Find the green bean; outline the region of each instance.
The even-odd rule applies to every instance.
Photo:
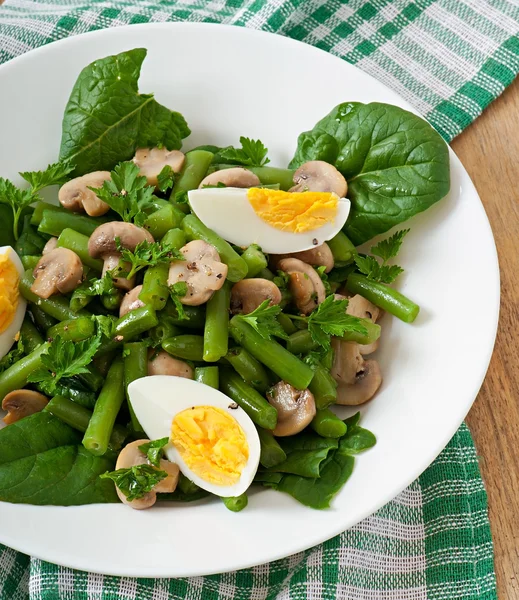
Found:
[[[133,310],[118,319],[115,323],[113,340],[103,342],[99,348],[97,354],[101,355],[116,349],[124,343],[129,342],[143,333],[158,325],[158,319],[154,310],[151,306],[144,306]]]
[[[44,210],[41,221],[38,227],[38,231],[53,236],[59,236],[64,229],[71,229],[78,233],[87,237],[91,236],[95,229],[100,226],[103,222],[93,218],[68,211],[69,210]]]
[[[256,390],[250,386],[238,375],[230,369],[220,369],[220,389],[243,409],[247,413],[254,423],[260,427],[271,430],[274,429],[277,423],[277,410]]]
[[[207,362],[216,362],[228,352],[228,332],[231,286],[230,282],[226,281],[220,290],[216,291],[207,303],[203,347],[203,360]]]
[[[182,248],[186,243],[186,236],[183,230],[178,228],[173,228],[168,231],[164,236],[161,241],[162,246],[168,245],[178,249]]]
[[[353,263],[349,264],[349,265],[341,267],[334,267],[328,275],[328,281],[330,284],[330,286],[341,284],[346,281],[350,274],[356,270],[356,265]]]
[[[155,240],[160,240],[170,229],[179,227],[185,215],[178,207],[171,204],[169,204],[149,215],[144,224],[144,228],[148,230],[153,236]]]
[[[176,179],[170,198],[174,202],[177,193],[186,192],[190,190],[197,189],[205,176],[214,156],[212,152],[201,150],[193,150],[185,154],[185,159],[182,171]],[[190,208],[186,205],[182,205],[188,210]]]
[[[144,275],[142,290],[139,295],[139,299],[145,304],[149,304],[156,310],[162,310],[164,307],[169,297],[169,289],[167,284],[169,271],[169,263],[160,263],[147,269]]]
[[[58,323],[47,330],[47,335],[50,339],[59,336],[64,340],[75,342],[84,340],[94,335],[95,331],[95,324],[91,318],[87,317],[79,317],[78,319],[66,320]]]
[[[182,227],[189,240],[200,239],[215,247],[219,254],[221,259],[228,267],[228,272],[227,279],[232,282],[237,282],[247,276],[247,264],[233,249],[230,244],[204,225],[195,215],[191,214],[186,216],[182,223]]]
[[[29,310],[33,317],[35,323],[41,332],[45,335],[47,330],[58,322],[58,321],[49,315],[40,308],[35,304],[29,304]]]
[[[306,389],[311,381],[313,376],[313,372],[311,368],[274,340],[266,340],[255,330],[248,324],[237,317],[233,317],[230,322],[230,331],[235,341],[243,347],[258,360],[268,367],[283,380],[289,383],[298,389]]]
[[[30,318],[26,315],[24,318],[20,331],[20,334],[24,348],[26,353],[30,353],[34,351],[37,347],[41,345],[44,341],[38,330],[32,322]]]
[[[247,506],[248,502],[248,498],[245,492],[239,496],[235,497],[223,497],[221,498],[226,508],[233,512],[239,512]]]
[[[356,253],[356,249],[353,243],[349,240],[345,234],[341,231],[330,240],[326,241],[331,250],[334,258],[335,267],[342,267],[352,262]]]
[[[58,395],[66,397],[75,403],[88,409],[92,410],[95,405],[97,398],[97,394],[90,390],[85,389],[80,382],[73,379],[65,379],[57,383],[55,393]],[[36,388],[45,393],[44,389],[40,389],[38,384],[36,384]]]
[[[293,354],[303,354],[315,349],[319,348],[319,344],[314,341],[308,329],[302,329],[290,335],[287,341],[287,350]],[[366,335],[353,331],[345,333],[341,339],[345,341],[353,341],[362,344],[370,344],[377,340],[380,336],[381,327],[367,319],[362,319],[362,325],[368,330]]]
[[[294,184],[293,180],[294,170],[266,166],[262,167],[248,167],[244,167],[256,174],[260,180],[261,184],[266,185],[279,184],[281,189],[287,192]],[[236,167],[236,165],[220,164],[216,166],[215,170],[227,169]]]
[[[157,326],[153,328],[149,331],[149,335],[152,340],[160,345],[166,339],[184,333],[182,329],[172,323],[172,321],[169,317],[165,316],[159,316],[159,322]]]
[[[109,368],[115,356],[115,352],[109,352],[99,356],[94,357],[93,363],[101,374],[105,377],[108,372]]]
[[[261,445],[260,462],[263,467],[268,468],[274,467],[282,462],[286,459],[286,454],[274,437],[270,431],[258,427],[258,433]]]
[[[124,295],[122,291],[118,289],[113,289],[110,293],[102,294],[100,298],[102,304],[108,311],[112,312],[118,310],[122,301]]]
[[[143,429],[138,420],[133,409],[128,392],[128,387],[131,382],[148,375],[148,347],[143,341],[124,344],[123,360],[124,364],[124,387],[132,424],[133,432],[143,432]]]
[[[410,323],[414,321],[419,313],[420,307],[405,296],[399,292],[383,284],[369,280],[368,277],[355,273],[349,276],[345,286],[352,294],[359,294],[374,304],[405,322]]]
[[[273,272],[270,269],[266,268],[265,267],[258,275],[258,277],[270,280],[271,281],[273,280],[275,276]]]
[[[10,392],[14,390],[23,388],[28,382],[29,375],[42,367],[41,355],[49,349],[49,343],[43,343],[26,356],[20,359],[10,367],[0,374],[0,402]]]
[[[168,316],[173,324],[184,328],[197,330],[204,329],[205,323],[205,306],[191,306],[185,305],[183,306],[185,317],[184,319],[180,318],[178,311],[173,302],[170,299],[160,314]]]
[[[92,362],[87,368],[87,372],[81,374],[77,376],[80,381],[89,388],[94,391],[98,391],[104,384],[105,378],[102,374]]]
[[[203,352],[204,338],[201,336],[188,334],[170,337],[166,339],[162,344],[162,348],[170,354],[178,358],[195,361],[203,361]]]
[[[23,218],[23,228],[21,234],[14,245],[14,249],[20,257],[27,255],[40,255],[47,241],[43,236],[38,234],[30,224],[30,215],[25,215]]]
[[[38,227],[43,217],[43,212],[47,210],[50,211],[70,212],[60,206],[56,205],[43,201],[39,201],[34,205],[34,209],[30,221],[31,225]]]
[[[347,428],[346,424],[331,411],[327,408],[322,409],[318,409],[316,414],[310,424],[311,428],[319,435],[326,438],[339,438],[346,434]]]
[[[306,356],[304,362],[310,366],[314,372],[314,376],[308,387],[314,396],[315,402],[317,409],[322,409],[326,408],[335,402],[337,398],[337,383],[332,376],[329,371],[311,356]]]
[[[332,371],[331,370],[333,366],[334,358],[334,352],[332,348],[331,348],[323,354],[322,355],[320,361],[319,361],[324,368],[328,371]]]
[[[217,366],[209,366],[205,367],[199,367],[195,368],[195,379],[196,381],[204,384],[216,389],[219,389],[219,371]]]
[[[24,298],[38,307],[48,315],[60,321],[73,319],[82,316],[91,316],[86,310],[81,310],[75,313],[70,309],[69,302],[67,298],[63,296],[57,296],[46,299],[41,298],[30,290],[34,280],[31,271],[26,271],[19,284],[19,289],[21,294]]]
[[[42,256],[35,255],[22,255],[21,258],[22,264],[24,269],[27,270],[32,270],[35,268],[41,257]]]
[[[244,349],[240,347],[235,347],[229,351],[225,357],[237,373],[241,376],[244,381],[263,394],[270,388],[270,381],[267,372],[261,363]]]
[[[252,278],[257,277],[261,271],[267,267],[267,258],[258,245],[254,244],[248,246],[241,256],[242,258],[247,264],[248,269],[247,278]]]
[[[291,335],[297,332],[298,330],[288,315],[282,312],[277,317],[280,324],[283,329],[287,335]]]
[[[84,433],[87,429],[92,416],[92,411],[63,396],[57,395],[52,398],[47,405],[44,410],[49,412],[73,428]],[[125,427],[115,424],[113,428],[109,444],[109,448],[116,451],[122,448],[125,439],[128,433]]]
[[[109,371],[104,385],[100,393],[83,439],[83,444],[85,448],[95,455],[102,455],[106,453],[116,419],[122,404],[124,397],[124,370],[122,358],[118,356],[112,364]]]
[[[59,247],[63,247],[73,251],[78,255],[82,262],[84,264],[96,271],[101,272],[103,268],[103,263],[101,260],[92,258],[88,251],[88,243],[89,239],[87,236],[77,232],[72,229],[66,227],[59,235],[57,245]]]

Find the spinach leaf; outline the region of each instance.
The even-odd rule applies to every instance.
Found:
[[[367,450],[374,446],[376,443],[376,437],[372,432],[357,425],[353,425],[348,427],[347,433],[340,440],[339,449],[344,453],[352,455],[358,454]]]
[[[284,461],[275,466],[268,469],[268,473],[286,473],[298,475],[303,477],[316,478],[320,476],[320,471],[321,465],[327,458],[331,448],[330,447],[317,450],[301,450],[290,453]]]
[[[41,505],[76,505],[118,501],[112,483],[98,479],[100,474],[113,467],[112,462],[106,458],[93,456],[81,446],[81,435],[49,413],[41,412],[26,418],[1,430],[0,435],[0,500],[15,503],[25,503]]]
[[[425,120],[396,106],[379,103],[367,104],[348,102],[337,106],[310,131],[302,133],[299,137],[296,153],[289,166],[294,169],[308,160],[322,160],[333,163],[348,181],[348,196],[352,204],[350,214],[344,230],[354,244],[359,245],[428,208],[447,194],[450,187],[450,179],[448,147],[441,137]],[[337,144],[336,150],[327,135],[333,138]]]
[[[77,166],[74,171],[75,176],[98,170],[111,170],[117,163],[130,159],[137,147],[149,147],[162,144],[171,150],[180,148],[182,139],[188,136],[190,132],[185,120],[179,113],[172,111],[158,103],[151,94],[138,94],[138,81],[142,64],[147,53],[146,49],[138,48],[95,61],[82,70],[73,88],[63,118],[60,160],[68,159]]]

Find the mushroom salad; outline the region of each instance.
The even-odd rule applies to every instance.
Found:
[[[240,146],[200,146],[184,151],[181,143],[191,132],[183,116],[138,93],[138,76],[147,50],[135,49],[95,61],[80,73],[65,110],[59,160],[43,171],[19,173],[29,186],[19,186],[0,176],[0,203],[9,206],[12,214],[0,233],[0,400],[4,415],[0,432],[0,501],[46,505],[73,505],[119,501],[134,509],[147,509],[160,500],[183,502],[218,496],[229,510],[240,511],[248,504],[247,492],[253,484],[284,492],[311,508],[326,509],[352,473],[356,455],[376,445],[375,435],[361,426],[357,407],[375,398],[384,378],[376,355],[385,323],[392,316],[412,324],[420,307],[392,286],[404,269],[393,263],[409,230],[396,226],[442,199],[450,189],[448,146],[424,119],[388,104],[344,102],[299,137],[294,157],[286,168],[269,166],[268,151],[261,141],[240,137]],[[50,187],[46,202],[39,193]]]

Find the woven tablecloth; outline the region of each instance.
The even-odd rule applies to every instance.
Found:
[[[393,88],[425,115],[448,142],[463,130],[511,83],[519,70],[519,0],[222,0],[130,1],[126,2],[65,0],[48,1],[8,0],[0,8],[0,64],[31,49],[68,36],[102,28],[136,23],[174,21],[220,22],[275,32],[309,43],[344,58]],[[108,577],[76,571],[31,558],[0,545],[0,600],[229,600],[330,600],[335,598],[357,600],[496,599],[492,543],[487,513],[487,499],[471,434],[464,424],[430,468],[397,498],[352,529],[315,548],[269,564],[228,574],[185,579],[157,580]]]

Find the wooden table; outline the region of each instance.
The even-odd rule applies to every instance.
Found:
[[[501,313],[495,349],[486,379],[467,420],[473,434],[489,499],[489,512],[495,548],[495,563],[499,600],[518,600],[519,596],[519,334],[519,78],[480,118],[453,142],[452,146],[473,180],[483,202],[495,236],[501,271]],[[486,274],[482,273],[482,286]]]

